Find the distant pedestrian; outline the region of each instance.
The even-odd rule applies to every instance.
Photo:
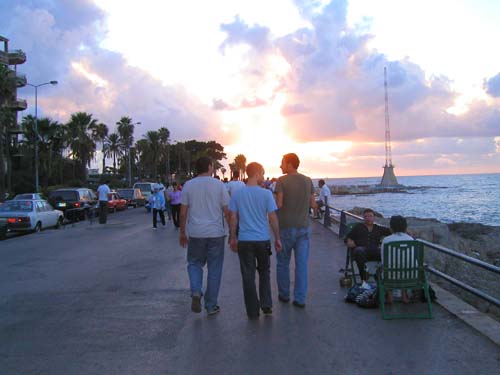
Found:
[[[152,209],[153,217],[153,229],[157,229],[157,217],[159,213],[159,215],[163,226],[166,225],[164,213],[165,207],[165,201],[164,192],[159,190],[159,188],[156,184],[153,188],[153,192],[150,197],[150,205]]]
[[[280,177],[277,181],[275,190],[278,213],[282,251],[277,253],[277,279],[279,295],[279,301],[288,302],[290,298],[290,262],[293,249],[295,261],[294,306],[301,308],[305,307],[308,284],[308,260],[310,247],[309,236],[309,209],[316,207],[313,184],[310,178],[297,172],[300,162],[297,154],[291,153],[283,156],[280,167],[285,175]]]
[[[105,182],[99,186],[97,190],[99,203],[99,224],[106,224],[107,220],[109,195],[111,191],[108,185],[109,184],[109,180],[105,180]]]
[[[224,256],[225,236],[226,232],[224,216],[229,223],[229,212],[228,208],[229,196],[222,182],[212,178],[214,167],[211,159],[207,157],[201,157],[196,162],[196,168],[198,176],[186,182],[182,191],[180,221],[180,235],[179,242],[182,247],[188,247],[187,252],[188,271],[192,299],[191,310],[197,313],[201,312],[201,304],[203,277],[203,269],[206,263],[208,269],[206,290],[204,295],[205,309],[210,316],[220,311],[218,304],[218,295],[220,286]]]
[[[232,175],[232,179],[228,182],[227,187],[228,192],[230,196],[236,192],[238,190],[244,187],[245,183],[244,182],[239,180],[240,175],[239,171],[234,171]]]
[[[174,191],[173,185],[168,183],[165,190],[166,194],[166,211],[168,218],[168,220],[172,220],[172,213],[171,204],[170,193]]]
[[[270,264],[271,246],[269,228],[269,222],[273,231],[275,240],[275,248],[278,253],[281,249],[278,220],[275,212],[277,207],[271,191],[260,186],[264,179],[264,168],[258,163],[254,162],[247,165],[246,172],[248,179],[246,186],[233,194],[231,198],[229,208],[231,212],[230,231],[230,245],[232,250],[238,253],[242,277],[244,297],[247,314],[250,320],[258,318],[261,309],[265,315],[272,315],[272,304],[270,280]],[[259,274],[259,293],[257,294],[255,279],[256,269]],[[236,233],[239,224],[239,234]]]
[[[180,184],[175,183],[174,188],[174,189],[170,194],[169,192],[170,205],[172,212],[172,218],[176,229],[178,229],[180,225],[180,217],[179,219],[180,214],[181,200],[182,192],[180,189]]]

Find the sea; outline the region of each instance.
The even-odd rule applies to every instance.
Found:
[[[333,195],[331,204],[336,208],[347,210],[357,207],[369,207],[387,217],[394,215],[402,215],[407,217],[434,218],[445,223],[463,222],[484,224],[494,226],[500,226],[500,174],[470,174],[466,175],[403,176],[397,176],[398,183],[408,188],[403,192],[391,192],[356,195]],[[338,185],[376,185],[380,183],[381,177],[368,177],[366,178],[324,178],[327,186]],[[313,179],[316,187],[318,179]]]

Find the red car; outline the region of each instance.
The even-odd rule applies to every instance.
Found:
[[[125,199],[121,198],[119,194],[115,192],[111,192],[108,196],[108,209],[109,211],[114,212],[118,210],[123,210],[127,209],[127,202]]]

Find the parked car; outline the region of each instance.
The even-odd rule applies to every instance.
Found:
[[[132,206],[135,208],[139,206],[144,206],[145,202],[145,198],[142,194],[140,189],[136,188],[128,188],[124,189],[117,189],[117,193],[123,198],[127,200],[127,204],[128,206]]]
[[[86,216],[88,216],[91,211],[95,210],[96,205],[98,200],[96,194],[91,189],[85,188],[66,188],[52,191],[49,195],[49,201],[55,208],[64,212],[65,217],[71,220],[84,220]]]
[[[8,225],[7,218],[1,218],[0,216],[0,240],[5,239],[7,235]]]
[[[115,211],[119,210],[123,210],[127,209],[127,201],[123,198],[116,192],[112,192],[108,194],[108,210],[115,212]]]
[[[45,200],[45,198],[39,193],[25,193],[23,194],[19,194],[17,195],[12,199],[17,200],[36,200],[34,199],[41,200]]]
[[[43,228],[54,227],[58,228],[63,224],[64,218],[63,212],[56,210],[45,200],[10,200],[0,206],[0,218],[7,218],[7,227],[8,231],[17,232],[40,232]]]

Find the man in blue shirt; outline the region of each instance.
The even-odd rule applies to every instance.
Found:
[[[243,284],[244,297],[247,314],[250,319],[257,319],[261,308],[265,315],[272,315],[272,303],[270,281],[270,260],[271,248],[269,228],[270,223],[275,239],[275,248],[277,252],[281,251],[281,245],[278,221],[276,213],[277,208],[272,192],[259,186],[264,180],[264,168],[259,163],[253,162],[246,167],[248,181],[245,187],[237,191],[232,195],[229,206],[230,214],[230,245],[232,250],[238,253]],[[259,297],[257,293],[255,282],[255,273],[257,269],[259,276]]]

